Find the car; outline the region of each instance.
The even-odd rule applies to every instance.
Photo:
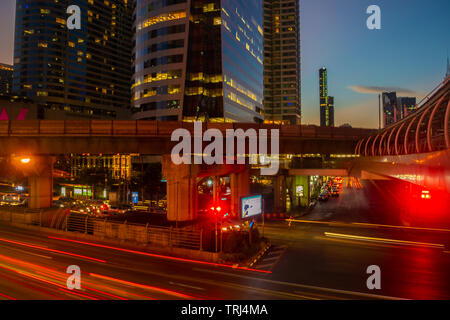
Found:
[[[319,201],[328,201],[330,196],[329,192],[325,190],[321,192],[318,198]]]
[[[340,184],[338,183],[342,184],[343,182],[343,178],[341,177],[336,177],[334,180],[334,182]]]
[[[124,214],[129,212],[134,211],[134,210],[133,206],[125,204],[120,204],[122,205],[111,205],[109,209],[110,210],[106,210],[105,213],[112,214]]]
[[[335,189],[339,192],[340,191],[340,187],[339,184],[335,184],[337,183],[333,184],[331,188],[332,190]]]
[[[331,190],[331,196],[333,197],[337,197],[339,196],[339,192],[337,187],[333,186]]]
[[[82,205],[75,205],[77,206],[72,206],[70,209],[72,213],[87,214],[87,215],[90,214],[90,209]]]

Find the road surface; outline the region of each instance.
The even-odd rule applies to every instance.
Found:
[[[273,246],[250,270],[162,256],[99,242],[74,240],[69,232],[64,236],[41,232],[37,229],[21,229],[7,225],[0,225],[0,299],[140,299],[248,299],[252,300],[285,299],[450,299],[450,229],[424,229],[374,224],[374,219],[378,222],[390,222],[363,213],[357,209],[367,205],[362,190],[345,190],[343,196],[316,207],[309,220],[289,222],[283,221],[267,223],[264,230],[265,236],[272,240]],[[381,290],[371,290],[367,288],[367,266],[378,265],[381,271]],[[81,289],[72,291],[67,288],[67,268],[73,265],[81,268]]]

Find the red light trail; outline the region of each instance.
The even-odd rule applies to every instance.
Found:
[[[85,259],[99,262],[104,263],[106,263],[106,261],[86,256],[76,254],[58,250],[27,244],[11,240],[4,239],[0,238],[0,241],[19,245],[28,247],[47,251],[52,252],[68,255]]]
[[[7,295],[0,293],[0,296],[6,298],[10,300],[18,300]]]
[[[170,260],[177,261],[192,263],[208,265],[228,268],[248,271],[264,273],[269,274],[273,272],[270,271],[240,267],[231,265],[215,263],[203,261],[174,257],[144,252],[127,249],[103,245],[99,244],[80,241],[68,239],[53,237],[49,236],[48,238],[52,239],[57,240],[76,243],[82,244],[109,249],[120,251],[153,257]]]

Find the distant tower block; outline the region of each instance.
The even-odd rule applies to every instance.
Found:
[[[328,96],[328,82],[327,69],[324,67],[319,70],[319,81],[320,103],[320,126],[334,127],[334,97]]]

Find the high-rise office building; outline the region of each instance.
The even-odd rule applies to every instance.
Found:
[[[328,105],[328,117],[327,122],[328,120],[328,126],[333,127],[335,126],[334,119],[334,97],[330,96],[328,96],[327,107]]]
[[[328,96],[328,76],[326,67],[319,69],[319,85],[320,117],[320,125],[325,126],[334,127],[334,97]]]
[[[395,123],[400,120],[417,110],[416,99],[415,97],[397,97],[397,92],[383,92],[382,95],[383,112],[384,126],[385,127]]]
[[[124,179],[125,180],[130,180],[131,176],[132,168],[132,156],[138,156],[136,155],[126,155],[122,154],[108,155],[82,155],[72,154],[70,158],[71,176],[73,178],[78,178],[83,171],[89,169],[93,170],[98,169],[105,169],[108,173],[111,179],[116,180]]]
[[[100,1],[96,0],[40,0],[16,0],[16,19],[13,90],[16,95],[30,98],[40,105],[39,118],[60,119],[82,118],[115,119],[129,117],[131,94],[132,59],[131,55],[132,43],[132,23],[133,1],[121,0]],[[65,23],[69,15],[65,12],[70,5],[78,5],[81,10],[81,30],[69,30]]]
[[[223,122],[263,122],[263,53],[262,0],[249,0],[245,1],[231,0],[162,0],[156,1],[142,0],[137,2],[135,13],[135,37],[133,90],[134,118],[156,120],[203,120]]]
[[[266,122],[298,124],[301,122],[301,81],[300,26],[299,0],[264,0],[264,100],[265,118]]]
[[[415,97],[398,97],[397,100],[397,104],[400,114],[400,119],[402,119],[417,110],[416,99]]]
[[[12,88],[13,70],[13,66],[5,64],[0,63],[0,96],[10,96],[11,94]]]
[[[398,121],[399,117],[399,110],[397,106],[397,97],[396,92],[383,92],[382,95],[383,115],[384,123],[384,127],[386,127]]]

